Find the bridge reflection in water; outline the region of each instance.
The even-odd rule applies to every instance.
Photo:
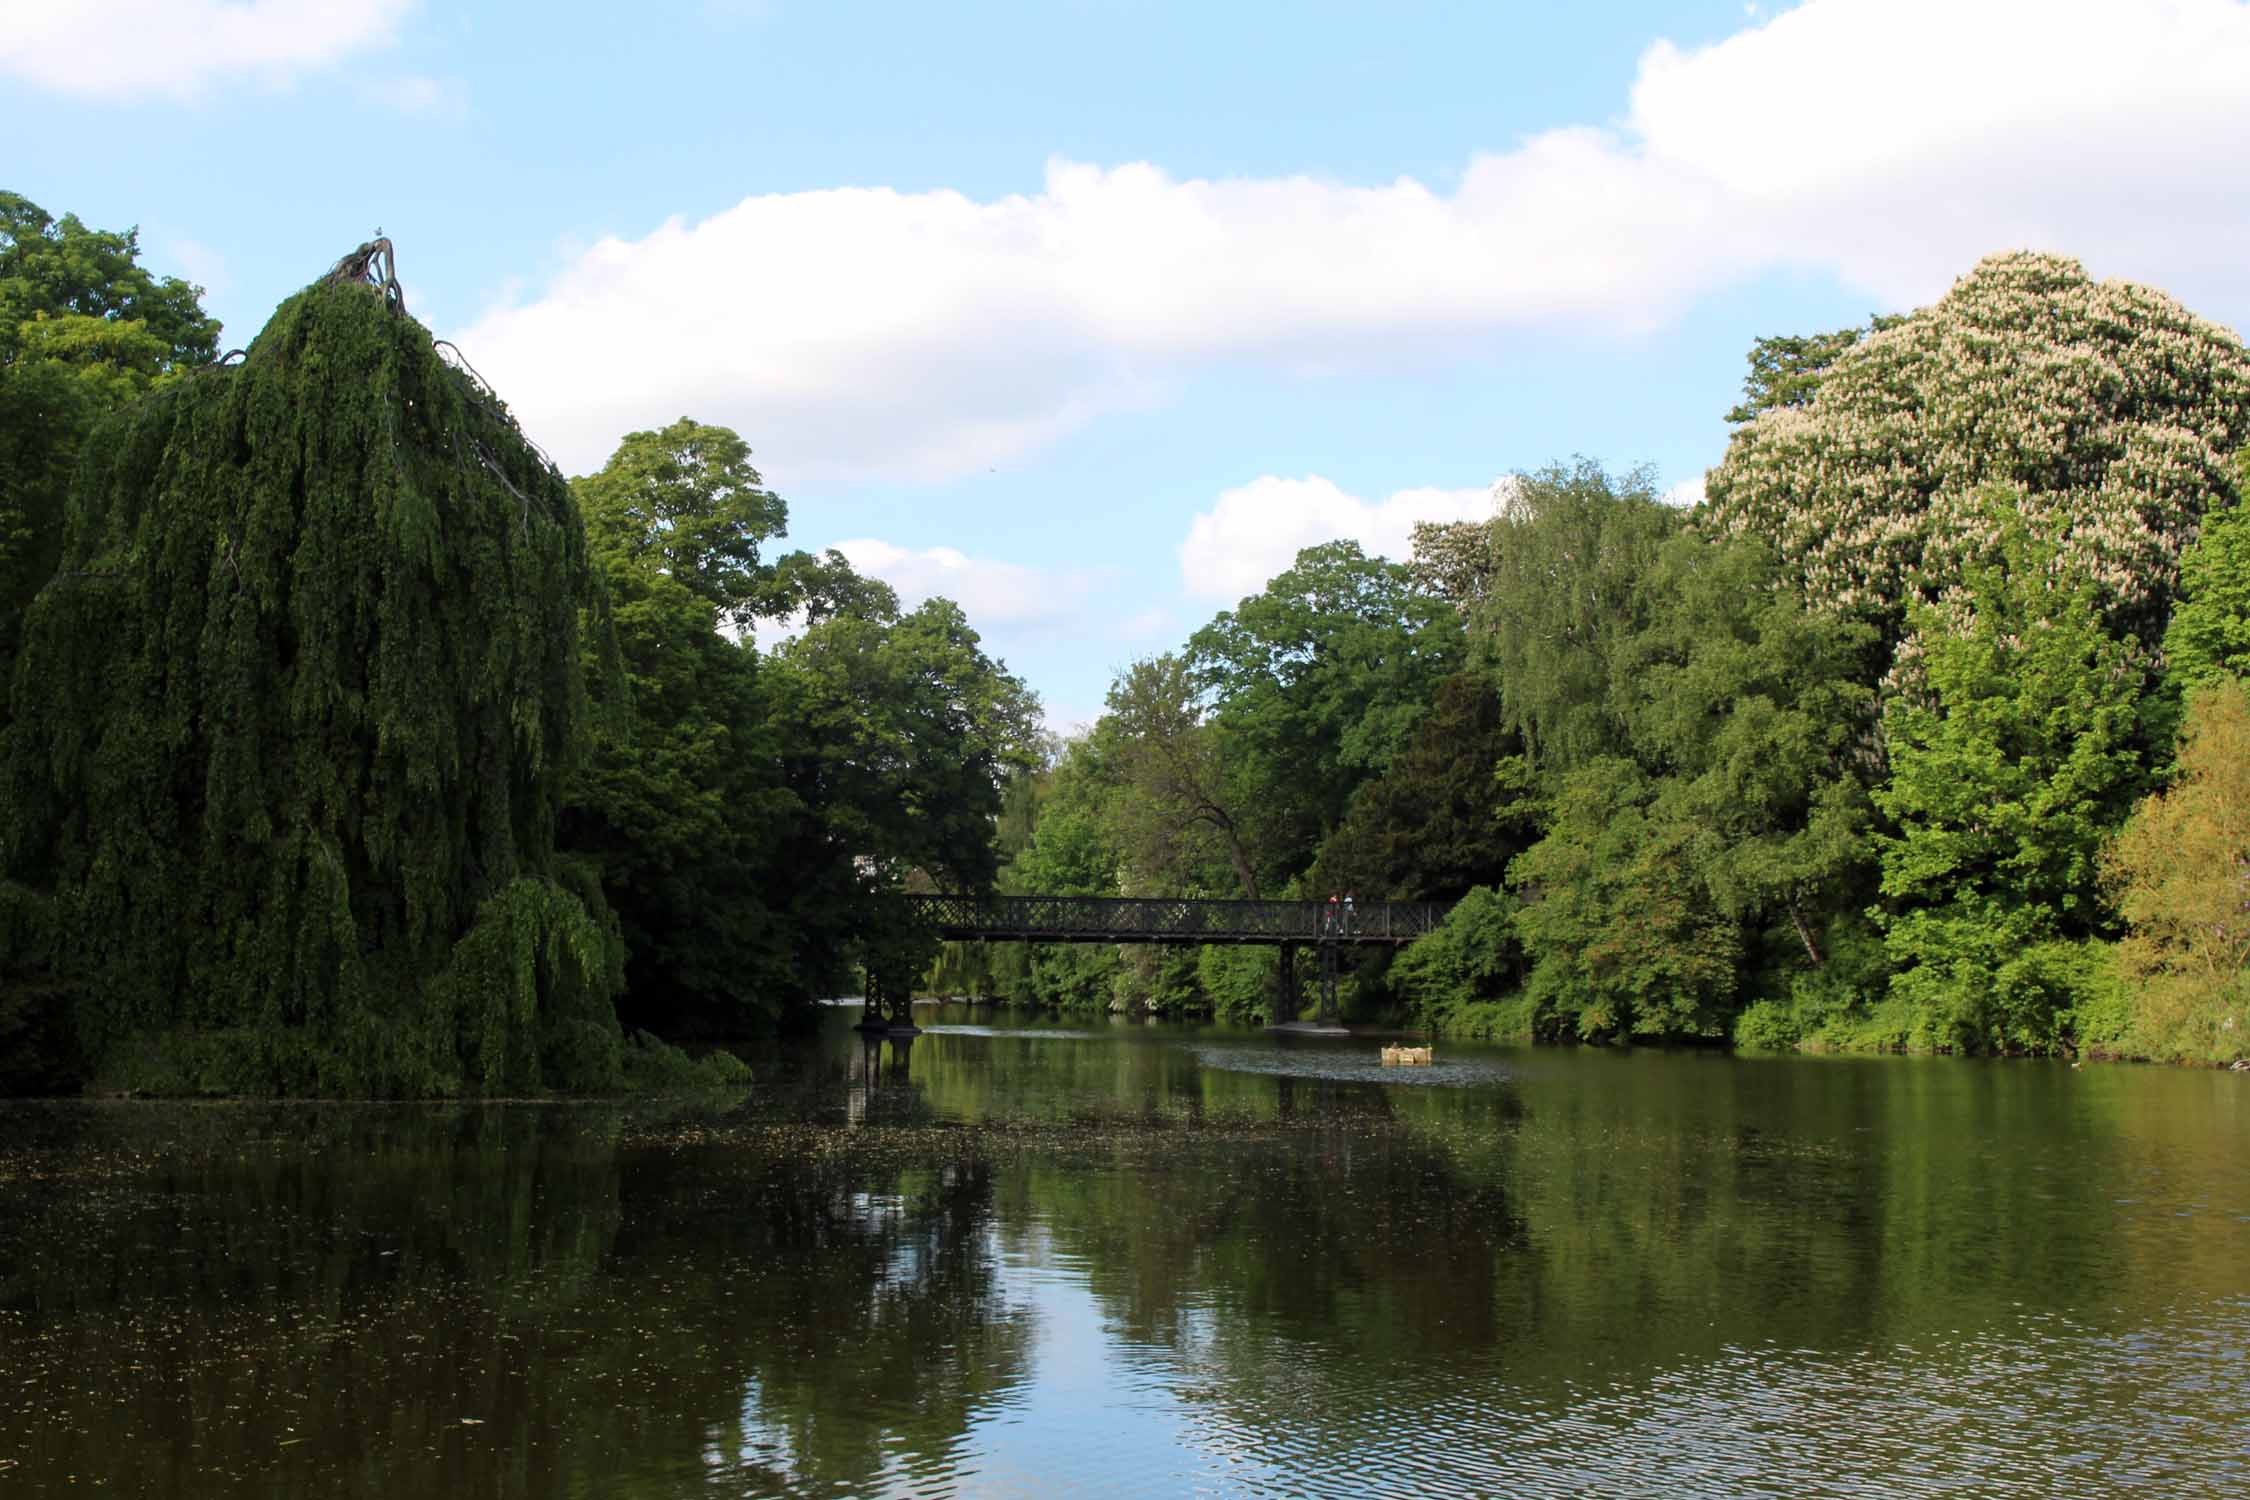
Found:
[[[1294,1017],[1296,952],[1310,945],[1319,955],[1319,1006],[1313,1026],[1325,1030],[1338,1025],[1337,997],[1343,949],[1405,945],[1437,929],[1450,909],[1447,903],[1417,902],[1344,903],[1319,900],[1265,900],[1016,895],[937,894],[878,897],[906,924],[945,940],[1193,946],[1216,944],[1276,946],[1280,951],[1285,1017]],[[866,1025],[876,1030],[911,1028],[908,998],[899,987],[870,984]]]

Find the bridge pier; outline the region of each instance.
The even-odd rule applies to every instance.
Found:
[[[896,974],[886,974],[872,964],[866,971],[865,1008],[856,1029],[864,1033],[906,1037],[919,1034],[919,1029],[913,1022],[911,1008],[912,976],[901,981]]]
[[[1308,1021],[1296,1019],[1302,1002],[1296,971],[1296,943],[1282,943],[1278,979],[1279,992],[1276,1020],[1266,1029],[1304,1035],[1340,1036],[1349,1035],[1340,1020],[1339,1000],[1342,942],[1324,932],[1314,946],[1320,958],[1317,979],[1318,1001],[1313,1019]]]

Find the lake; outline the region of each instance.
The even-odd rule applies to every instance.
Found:
[[[949,1008],[920,1010],[922,1036],[867,1048],[838,1009],[820,1035],[758,1053],[747,1098],[623,1105],[0,1103],[0,1494],[391,1496],[1713,1495],[2250,1496],[2250,1075],[2058,1063],[1440,1046],[1431,1069],[1382,1069],[1377,1042],[1115,1021],[1061,1021]]]

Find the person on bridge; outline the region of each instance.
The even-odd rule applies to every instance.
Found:
[[[1348,934],[1354,929],[1354,895],[1347,892],[1342,899],[1343,930]]]
[[[1339,896],[1332,891],[1323,915],[1323,932],[1334,933],[1340,930],[1339,919]]]

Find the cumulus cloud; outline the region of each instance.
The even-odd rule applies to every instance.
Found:
[[[1444,522],[1489,517],[1495,508],[1494,488],[1447,490],[1427,487],[1397,491],[1381,501],[1367,501],[1349,494],[1324,477],[1285,478],[1268,475],[1222,493],[1211,509],[1195,517],[1179,550],[1184,585],[1192,596],[1231,603],[1261,590],[1270,579],[1287,568],[1302,548],[1345,538],[1356,540],[1367,553],[1402,560],[1409,555],[1412,527],[1419,521]]]
[[[1700,475],[1678,482],[1663,491],[1660,498],[1667,504],[1684,509],[1690,509],[1702,503],[1705,498],[1705,476]]]
[[[349,5],[320,0],[31,0],[12,6],[0,30],[0,71],[56,93],[101,100],[191,96],[214,82],[242,78],[277,83],[389,41],[413,0],[357,0]]]
[[[2250,290],[2235,250],[2250,231],[2250,178],[2211,167],[2250,154],[2239,80],[2250,75],[2250,7],[2235,0],[1811,0],[1705,48],[1651,45],[1614,124],[1563,126],[1469,160],[1455,184],[1346,184],[1312,176],[1181,181],[1154,165],[1050,162],[1039,191],[995,199],[855,187],[751,197],[712,217],[584,246],[534,298],[497,304],[459,338],[566,466],[596,463],[618,434],[688,410],[750,430],[790,480],[878,474],[938,478],[1001,463],[1122,405],[1160,400],[1183,377],[1219,361],[1330,370],[1443,362],[1532,330],[1628,332],[1658,326],[1709,290],[1776,268],[1829,273],[1888,308],[1928,302],[1986,252],[2025,245],[2079,254],[2096,273],[2155,281],[2219,318],[2250,316]]]

